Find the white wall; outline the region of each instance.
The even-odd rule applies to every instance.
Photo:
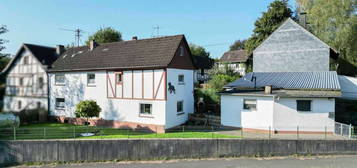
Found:
[[[171,69],[167,69],[167,78],[168,76],[167,84],[170,82],[175,88],[175,93],[171,93],[170,95],[169,91],[167,91],[167,95],[166,116],[166,123],[165,128],[168,128],[182,124],[186,122],[188,118],[188,114],[194,112],[194,102],[193,89],[194,75],[194,71],[192,70]],[[181,101],[182,99],[184,103],[183,108],[184,108],[183,112],[183,114],[178,115],[177,110],[177,101]],[[178,75],[182,75],[180,74],[184,75],[184,81],[186,81],[182,85],[178,83]]]
[[[132,122],[146,124],[165,125],[165,106],[166,104],[164,100],[145,100],[123,99],[107,98],[107,84],[106,71],[97,71],[89,73],[95,73],[96,82],[95,86],[87,86],[87,72],[73,72],[65,73],[66,82],[65,86],[56,86],[54,82],[54,73],[50,73],[50,105],[51,115],[58,116],[75,117],[74,113],[76,104],[77,104],[82,100],[95,100],[102,109],[99,117],[107,120],[111,120]],[[148,103],[152,104],[152,115],[143,117],[143,116],[139,114],[140,110],[140,103]],[[65,102],[66,106],[65,109],[55,109],[55,97],[60,98],[65,98]],[[124,83],[132,80],[124,79]],[[131,75],[124,75],[124,78],[127,77],[131,77]],[[131,97],[131,87],[128,91]]]
[[[334,118],[329,118],[329,112],[335,112],[335,103],[334,99],[322,98],[312,98],[308,99],[300,98],[302,99],[290,98],[281,98],[275,102],[274,107],[274,129],[280,130],[295,131],[297,130],[297,126],[299,126],[299,130],[304,131],[325,131],[325,127],[327,127],[328,131],[333,131],[334,127]],[[311,104],[312,112],[300,112],[296,110],[296,100],[312,100]]]
[[[221,95],[221,124],[225,126],[240,127],[246,128],[261,129],[268,129],[273,123],[273,97],[266,97],[244,96],[239,96]],[[256,99],[257,103],[256,110],[247,110],[243,109],[243,99]]]
[[[187,119],[187,113],[193,113],[193,70],[167,69],[167,76],[163,69],[156,70],[132,71],[123,71],[123,84],[115,86],[115,81],[114,72],[98,71],[89,73],[95,73],[96,82],[95,86],[87,86],[87,72],[73,72],[65,73],[66,82],[65,86],[56,86],[54,82],[55,73],[50,73],[50,105],[51,115],[60,116],[74,117],[75,105],[82,100],[95,100],[102,109],[99,117],[108,120],[125,121],[146,124],[164,125],[167,128],[184,123]],[[143,116],[139,114],[140,110],[140,103],[147,103],[152,104],[152,115],[148,116]],[[175,86],[176,94],[171,94],[167,93],[167,100],[165,100],[165,78],[167,77],[167,83],[170,82]],[[184,100],[184,114],[180,115],[176,115],[176,104],[177,100]],[[66,109],[55,109],[55,98],[65,98]],[[185,85],[178,85],[177,74],[185,74]],[[116,97],[112,98],[113,96],[111,89],[110,82],[112,83],[112,87],[117,90]],[[124,90],[124,97],[121,96]],[[107,76],[111,79],[107,81]],[[122,91],[121,87],[125,87]],[[144,83],[141,82],[144,78]]]
[[[47,103],[48,99],[46,98],[38,98],[28,97],[10,96],[4,96],[4,105],[3,110],[5,111],[18,112],[26,108],[27,109],[34,109],[38,108],[38,103],[40,103],[40,108],[44,108],[47,109]],[[19,108],[18,103],[19,105],[19,100],[21,103],[21,108]]]
[[[221,95],[221,125],[227,126],[248,128],[268,130],[270,126],[272,130],[289,131],[296,131],[298,125],[300,131],[325,131],[325,126],[329,132],[334,130],[334,118],[329,118],[329,112],[335,112],[335,103],[334,99],[322,98],[312,98],[308,99],[298,98],[298,100],[312,100],[312,112],[298,112],[296,109],[296,102],[297,98],[284,98],[264,97],[242,96]],[[243,99],[257,99],[257,110],[252,111],[243,109]]]

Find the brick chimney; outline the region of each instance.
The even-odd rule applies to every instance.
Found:
[[[62,55],[65,51],[65,49],[63,45],[56,45],[56,54],[58,55]]]
[[[99,45],[94,41],[96,40],[91,40],[89,44],[89,47],[91,51]]]
[[[264,94],[272,94],[272,86],[268,85],[269,86],[265,86],[264,92],[266,93]]]
[[[133,40],[138,40],[138,37],[137,36],[133,36],[132,39]]]

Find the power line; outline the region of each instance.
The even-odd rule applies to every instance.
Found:
[[[78,28],[73,30],[72,29],[58,28],[61,30],[65,31],[69,31],[74,32],[75,39],[75,43],[77,43],[77,47],[81,46],[80,45],[81,39],[80,39],[82,35],[83,32],[87,32]]]

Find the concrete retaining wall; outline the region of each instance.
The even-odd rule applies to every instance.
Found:
[[[197,158],[220,157],[251,156],[257,155],[262,156],[272,155],[277,156],[297,154],[357,154],[357,141],[351,140],[263,140],[219,139],[134,139],[128,140],[64,140],[10,141],[0,141],[0,165],[30,162],[45,162],[68,161],[89,161],[120,160],[141,160],[171,158]]]

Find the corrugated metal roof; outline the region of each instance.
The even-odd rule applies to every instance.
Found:
[[[256,72],[247,74],[243,77],[225,86],[229,88],[254,88],[254,81],[253,77],[257,78],[256,79],[256,87],[259,88],[270,85],[274,88],[285,89],[297,89],[320,90],[340,90],[340,86],[337,73],[334,71],[329,71],[327,72]]]

